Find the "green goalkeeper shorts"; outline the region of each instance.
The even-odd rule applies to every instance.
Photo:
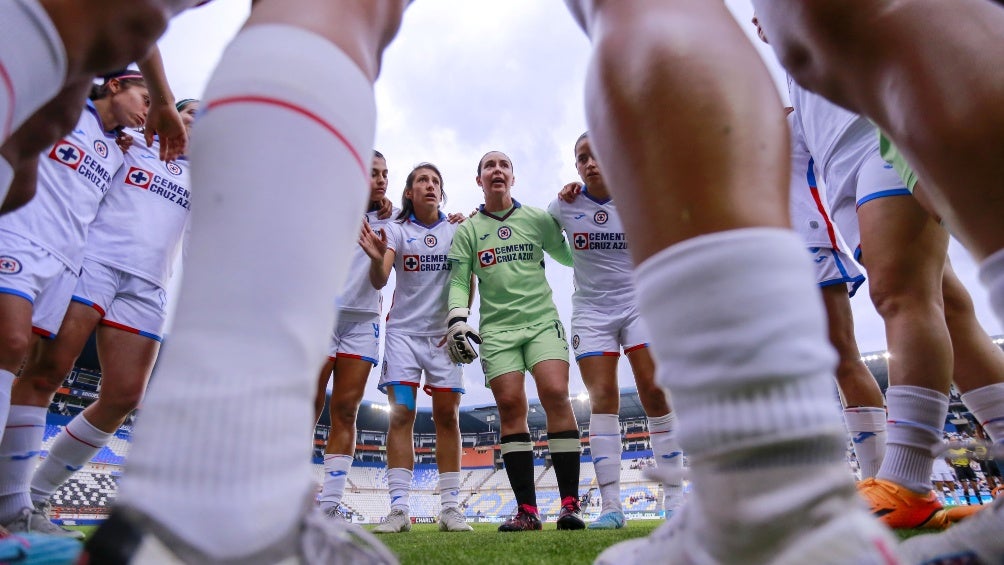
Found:
[[[483,341],[479,349],[487,387],[492,379],[501,375],[512,372],[525,372],[532,369],[537,363],[547,360],[563,360],[567,362],[569,358],[569,349],[565,329],[560,320],[555,319],[521,328],[496,331],[488,331],[481,334]]]

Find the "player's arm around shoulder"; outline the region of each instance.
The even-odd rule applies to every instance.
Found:
[[[573,258],[571,250],[564,235],[563,229],[557,218],[550,214],[546,214],[541,216],[540,220],[542,235],[541,239],[542,247],[554,260],[563,265],[569,267],[573,267]]]

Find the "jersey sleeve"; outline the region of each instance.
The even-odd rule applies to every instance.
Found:
[[[547,211],[564,230],[564,227],[561,220],[562,217],[561,212],[561,202],[559,199],[555,199],[547,206]]]
[[[543,249],[555,260],[559,263],[569,267],[573,266],[573,258],[571,250],[565,238],[561,227],[556,219],[552,216],[545,216],[542,218],[544,226]]]
[[[469,219],[456,230],[448,256],[448,260],[451,269],[448,290],[448,309],[468,307],[470,291],[470,281],[474,251],[472,243],[473,221]]]
[[[389,222],[382,227],[385,231],[388,250],[397,251],[400,247],[402,239],[402,228],[401,224],[395,221],[396,222]]]

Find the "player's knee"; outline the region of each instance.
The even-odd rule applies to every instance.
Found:
[[[111,387],[103,387],[100,394],[99,399],[100,409],[109,416],[124,417],[130,413],[138,407],[143,395],[144,386],[129,386],[127,387],[122,387],[116,390],[109,390]]]
[[[333,426],[337,424],[345,428],[354,426],[357,415],[357,407],[353,405],[352,406],[341,404],[332,404],[330,416],[332,421]]]
[[[30,336],[18,332],[7,335],[0,336],[0,368],[14,372],[19,369],[21,365],[28,353],[31,340]]]
[[[927,292],[920,286],[909,287],[909,285],[883,282],[879,282],[877,277],[872,277],[869,292],[873,304],[879,315],[885,319],[893,318],[906,313],[921,313],[934,308],[938,298],[931,293]]]
[[[440,406],[433,409],[433,420],[438,430],[439,429],[451,429],[456,428],[459,424],[459,420],[457,411],[453,406],[445,407]]]

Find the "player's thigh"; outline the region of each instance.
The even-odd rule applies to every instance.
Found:
[[[592,413],[615,414],[619,412],[619,389],[617,379],[617,367],[619,360],[619,356],[598,356],[579,357],[578,365],[584,383],[589,394]]]
[[[154,366],[160,346],[160,341],[152,337],[118,327],[103,324],[99,329],[97,343],[102,372],[102,394],[117,395],[138,401],[146,387],[147,382]]]

